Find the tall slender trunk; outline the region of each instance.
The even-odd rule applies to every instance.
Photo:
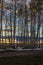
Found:
[[[6,20],[5,29],[5,37],[6,39],[6,34],[7,22],[7,17],[6,15]],[[6,10],[6,14],[7,14],[7,8]],[[6,40],[5,38],[5,42],[6,44]]]
[[[24,28],[24,46],[26,41],[25,39],[26,35],[25,37],[26,31],[25,32],[26,22],[26,0],[25,1],[25,17],[24,15],[25,19]]]
[[[15,35],[16,23],[16,0],[15,0],[15,4],[13,5],[15,5],[14,16],[14,38],[15,48],[16,46],[15,39]]]
[[[40,12],[37,13],[39,13],[38,16],[38,25],[37,34],[37,39],[39,34],[40,36],[39,32],[40,34],[40,24],[41,26],[40,18]],[[39,48],[40,46],[40,39],[39,41]]]
[[[10,25],[11,37],[11,45],[12,43],[12,19],[11,12],[12,14],[11,9],[11,5],[10,7]],[[10,43],[10,39],[9,37],[9,41]]]
[[[36,18],[35,14],[37,13],[31,11],[31,44],[35,49],[35,28]]]
[[[34,22],[33,17],[34,19],[33,15],[33,11],[31,11],[31,41],[30,41],[32,49],[34,46],[34,35],[35,37],[34,30]]]
[[[1,32],[2,30],[2,22],[3,10],[3,0],[1,2]],[[2,33],[2,41],[1,46],[3,42],[3,31]]]
[[[35,29],[36,17],[35,18],[36,13],[34,12],[33,20],[34,18],[33,22],[34,20],[33,25],[33,43],[35,49],[35,44],[36,46],[35,41]]]
[[[26,34],[25,38],[26,44],[27,42],[27,38],[26,40],[28,32],[27,26],[28,22],[28,18],[27,11],[26,0],[25,1],[25,36]]]

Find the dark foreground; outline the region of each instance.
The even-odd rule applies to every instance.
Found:
[[[9,52],[1,52],[0,55],[0,65],[43,65],[43,50],[33,50],[29,51],[21,51]]]

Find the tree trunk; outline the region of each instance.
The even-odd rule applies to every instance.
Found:
[[[40,34],[40,24],[41,26],[40,17],[40,13],[39,11],[38,18],[38,23],[37,34],[37,39],[39,34],[39,36],[40,36],[39,32]],[[39,41],[39,49],[40,47],[40,39]]]

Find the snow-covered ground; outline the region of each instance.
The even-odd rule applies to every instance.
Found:
[[[43,48],[39,48],[33,49],[28,49],[16,48],[17,49],[10,48],[6,48],[4,49],[0,49],[0,52],[10,51],[14,51],[12,52],[17,51],[38,51],[43,50]]]

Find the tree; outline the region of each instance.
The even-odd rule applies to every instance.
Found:
[[[15,8],[14,13],[14,44],[15,42],[15,35],[16,23],[16,2],[18,1],[15,0],[14,7]]]
[[[38,18],[38,25],[37,34],[37,38],[40,30],[41,21],[40,21],[41,9],[42,0],[37,0],[37,6]]]
[[[37,27],[37,33],[36,37],[38,38],[38,37],[40,30],[41,23],[40,20],[41,11],[41,7],[42,1],[40,0],[33,0],[30,6],[31,14],[31,25],[32,23],[31,28],[31,37],[32,35],[31,43],[32,41],[35,45],[35,32],[34,27],[35,29],[35,22],[34,24],[35,20],[35,16],[37,12],[38,14],[38,21],[37,19],[38,27],[37,25],[38,29]],[[34,17],[34,22],[32,22],[32,20]],[[33,13],[33,14],[32,15],[32,13]],[[33,17],[33,15],[34,15],[34,16]],[[33,33],[32,34],[32,32],[33,32]]]
[[[36,7],[35,2],[31,2],[30,5],[31,17],[31,43],[30,41],[31,45],[31,46],[35,47],[35,28],[36,22],[36,18],[37,6]]]
[[[38,17],[38,25],[37,34],[37,38],[39,34],[40,36],[39,32],[40,34],[40,29],[41,23],[40,18],[41,18],[40,14],[41,16],[41,6],[43,2],[42,0],[37,0],[37,5]],[[40,40],[39,42],[39,48],[40,46]]]
[[[26,38],[28,35],[28,8],[26,4],[26,0],[23,1],[25,3],[22,3],[20,9],[18,11],[18,15],[24,18],[24,43],[28,40]],[[22,1],[22,0],[21,0],[21,1]]]

